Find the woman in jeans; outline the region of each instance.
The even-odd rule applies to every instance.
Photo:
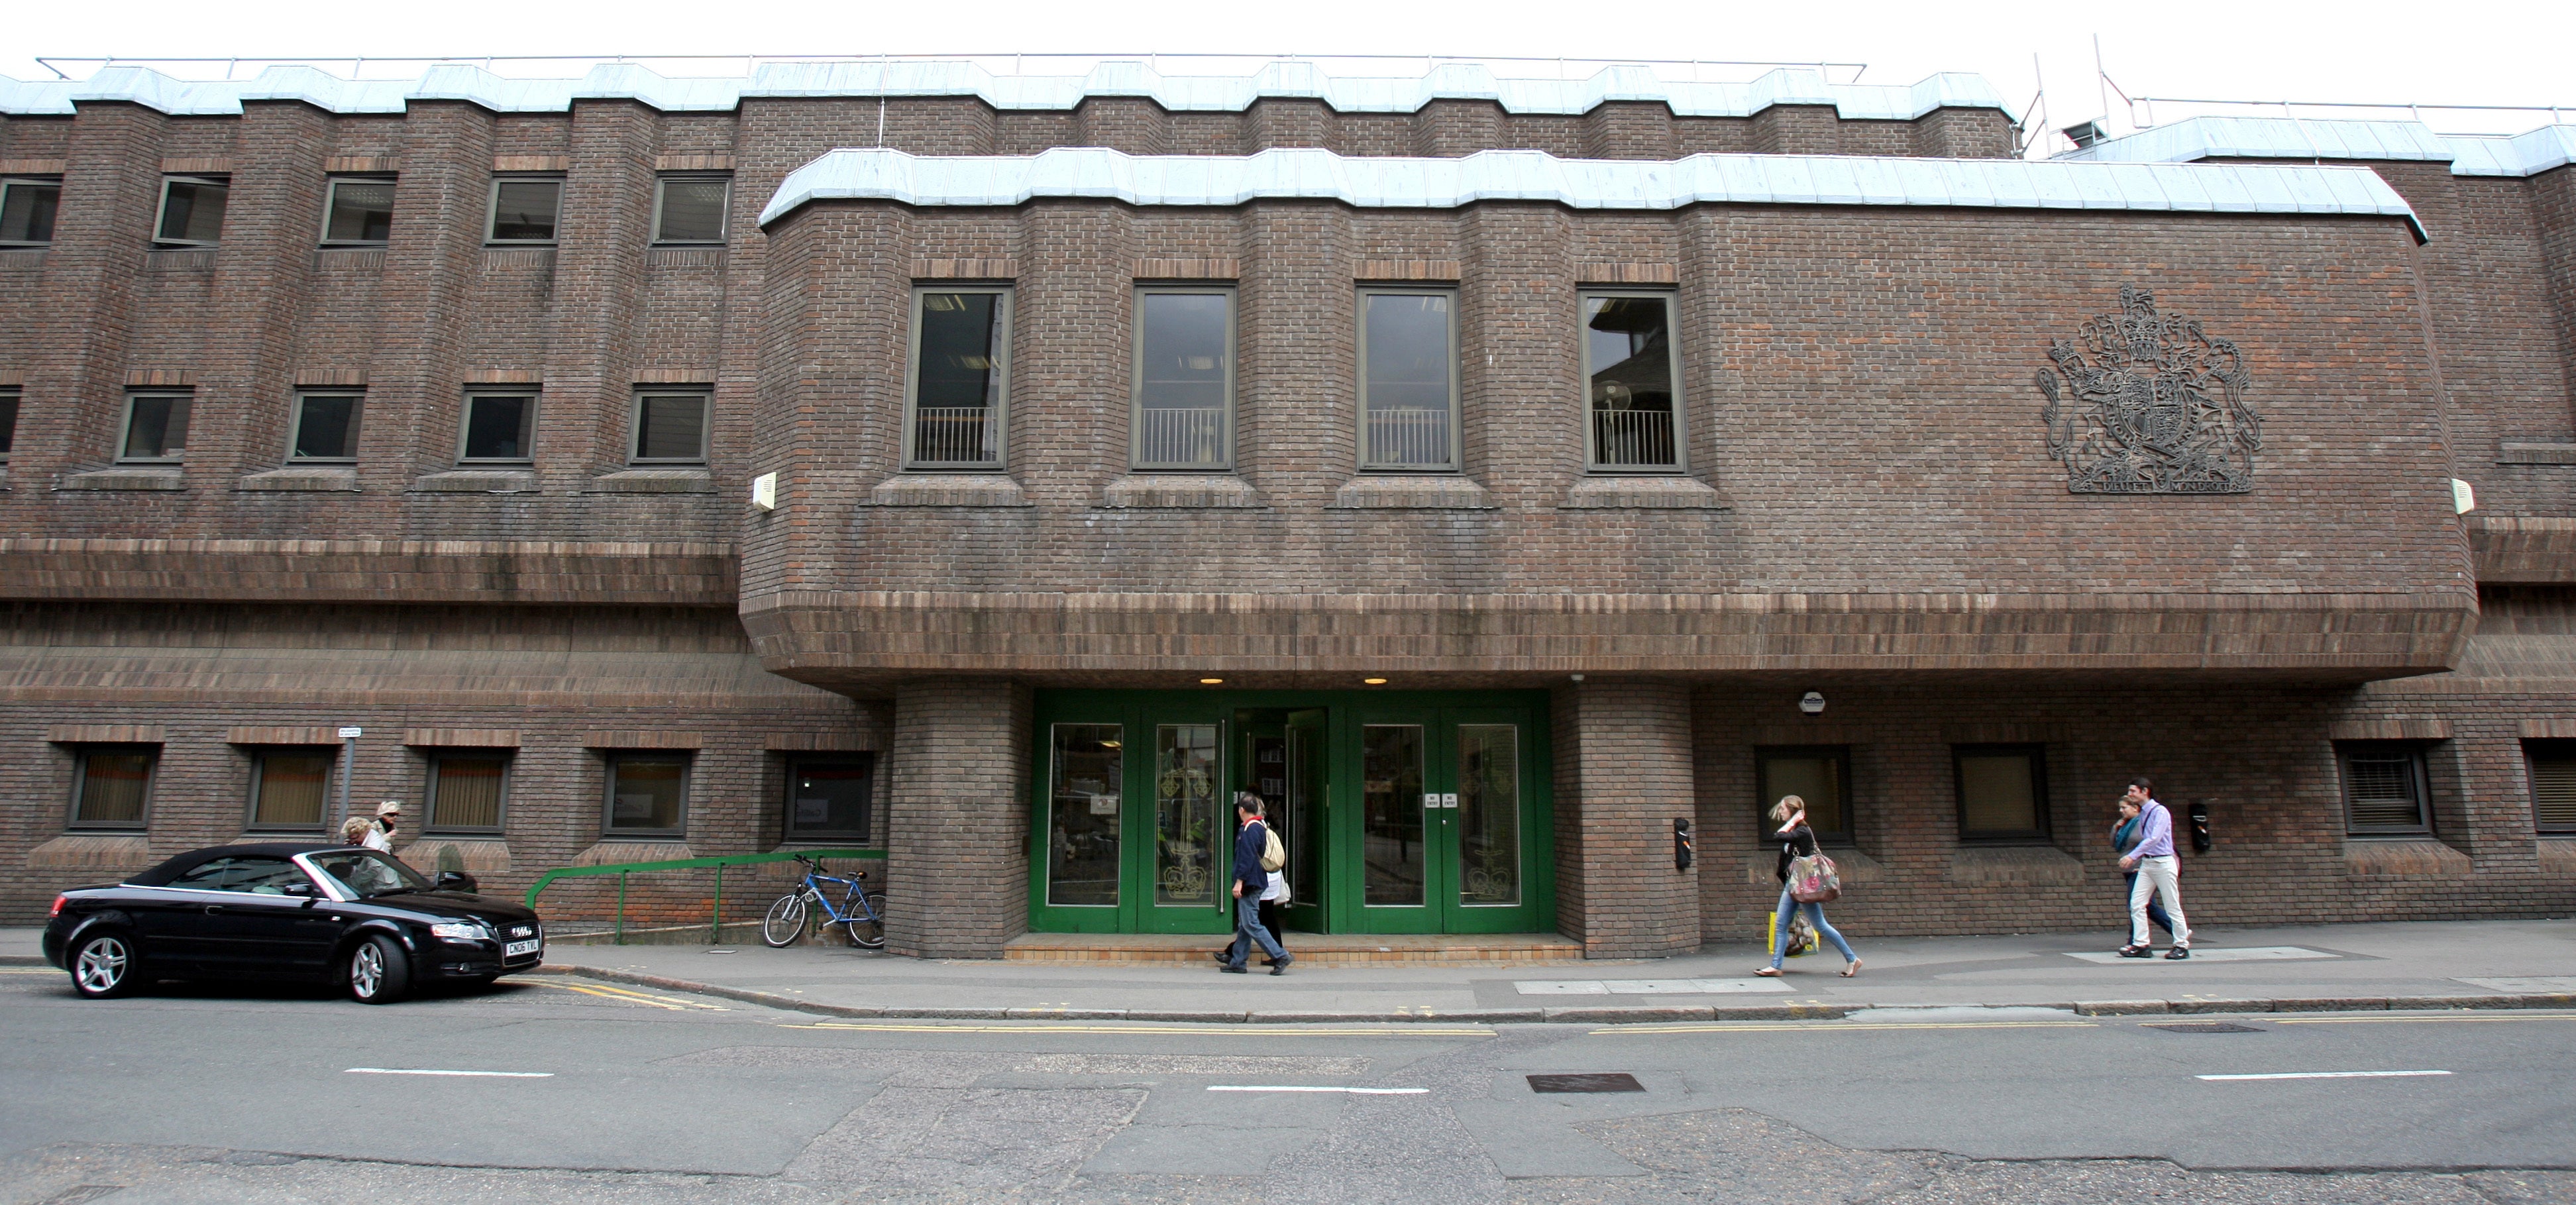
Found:
[[[1776,913],[1776,933],[1769,965],[1756,971],[1757,976],[1780,977],[1794,915],[1802,908],[1812,926],[1845,957],[1847,965],[1841,976],[1854,977],[1863,965],[1843,936],[1826,921],[1820,903],[1795,901],[1788,886],[1789,869],[1794,858],[1815,855],[1817,848],[1815,837],[1806,820],[1803,799],[1796,795],[1784,796],[1771,811],[1771,819],[1782,826],[1774,834],[1784,840],[1774,873],[1783,885]]]

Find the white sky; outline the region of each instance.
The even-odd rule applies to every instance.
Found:
[[[2430,4],[2169,0],[2146,4],[1844,0],[1825,4],[1623,0],[1619,3],[1426,4],[1404,0],[1135,0],[1106,6],[1069,0],[817,4],[639,0],[601,2],[258,0],[246,5],[152,0],[44,4],[27,0],[0,27],[0,74],[24,80],[53,78],[35,56],[308,56],[1012,54],[1375,54],[1651,59],[1832,61],[1867,64],[1864,82],[1909,83],[1942,69],[1982,74],[2021,112],[2035,90],[2034,54],[2048,84],[2048,124],[2059,127],[2102,113],[2093,67],[2093,35],[2099,34],[2107,73],[2132,95],[2565,107],[2576,122],[2576,3],[2461,0]],[[2544,123],[2547,114],[2426,114],[2439,130],[2517,132]],[[578,75],[579,69],[521,68],[511,74]],[[2112,126],[2129,129],[2128,113],[2114,95]],[[2169,122],[2183,110],[2160,105],[2152,119]],[[94,66],[64,64],[76,78]]]

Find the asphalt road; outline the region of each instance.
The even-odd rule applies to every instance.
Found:
[[[2257,1016],[2240,1032],[2171,1032],[2205,1017],[2083,1018],[2047,1013],[1880,1013],[1837,1022],[1645,1027],[1415,1025],[1299,1027],[851,1022],[549,975],[488,992],[370,1008],[319,995],[177,988],[114,1003],[76,1000],[57,972],[0,969],[0,1202],[731,1202],[907,1201],[1796,1202],[2576,1202],[2576,1014]],[[1537,1094],[1528,1075],[1626,1072],[1642,1092]],[[2206,1077],[2330,1073],[2443,1072],[2430,1074],[2211,1080]]]

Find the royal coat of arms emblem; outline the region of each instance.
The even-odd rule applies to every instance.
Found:
[[[2244,400],[2251,381],[2242,355],[2232,341],[2210,338],[2196,321],[2178,314],[2158,313],[2152,293],[2129,285],[2120,289],[2120,311],[2083,322],[2074,339],[2053,341],[2048,354],[2056,367],[2039,371],[2035,381],[2047,400],[2042,413],[2050,454],[2067,465],[2070,493],[2244,493],[2252,490],[2253,455],[2261,449],[2260,417]]]

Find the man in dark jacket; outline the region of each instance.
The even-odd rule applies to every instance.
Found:
[[[1222,973],[1246,974],[1250,944],[1257,942],[1273,963],[1272,976],[1281,975],[1293,959],[1259,920],[1259,900],[1268,885],[1269,873],[1262,864],[1269,834],[1261,818],[1265,807],[1260,796],[1245,791],[1237,795],[1238,834],[1235,844],[1233,894],[1236,900],[1237,924],[1235,942],[1229,947]]]

